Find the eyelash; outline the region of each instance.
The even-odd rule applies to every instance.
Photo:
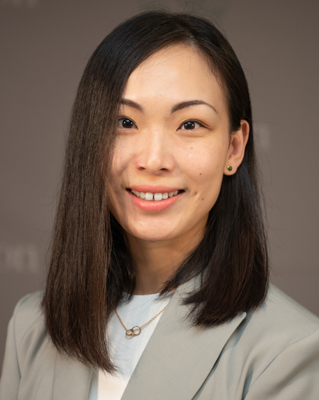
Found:
[[[125,117],[121,117],[123,118],[119,118],[118,123],[119,121],[119,127],[123,129],[130,129],[137,128],[136,124],[130,119]],[[189,129],[183,128],[184,125],[188,123],[192,123],[200,125],[197,127],[202,127],[205,125],[199,121],[195,120],[187,120],[181,124],[178,129],[186,130],[190,130],[191,131],[196,129],[196,127],[193,129]],[[126,120],[133,124],[133,126],[129,128],[127,127],[121,126],[121,123]]]

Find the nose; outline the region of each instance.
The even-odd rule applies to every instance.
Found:
[[[146,132],[142,135],[137,158],[136,161],[136,168],[141,171],[145,171],[153,175],[157,175],[164,174],[170,171],[174,168],[174,159],[172,151],[172,147],[169,138],[169,134],[162,129],[153,129]]]

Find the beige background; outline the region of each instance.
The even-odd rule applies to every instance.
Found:
[[[241,61],[250,85],[258,144],[258,152],[264,187],[273,282],[319,316],[318,278],[319,274],[317,254],[319,233],[319,189],[318,184],[319,116],[319,23],[319,2],[315,0],[199,0],[195,1],[97,0],[0,0],[0,44],[1,48],[0,101],[1,140],[0,151],[1,202],[0,225],[0,366],[2,361],[7,324],[16,302],[22,295],[43,287],[47,262],[47,252],[61,174],[63,154],[71,106],[79,80],[89,56],[105,35],[120,22],[138,12],[160,5],[172,10],[195,12],[214,20],[229,39]]]

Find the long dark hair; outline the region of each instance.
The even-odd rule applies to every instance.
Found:
[[[200,277],[201,286],[184,300],[192,309],[191,315],[194,325],[208,326],[225,322],[239,313],[256,308],[264,300],[268,281],[268,266],[267,251],[257,184],[250,99],[246,79],[236,55],[223,35],[209,21],[186,14],[173,14],[162,12],[150,12],[138,15],[120,25],[105,38],[95,51],[89,61],[80,83],[74,106],[66,155],[64,176],[53,236],[51,263],[43,303],[47,330],[58,350],[76,358],[88,365],[96,366],[110,372],[115,370],[109,356],[106,335],[106,325],[112,310],[120,303],[123,291],[132,294],[135,286],[135,273],[121,227],[110,213],[107,206],[108,191],[107,185],[118,116],[119,103],[128,78],[138,65],[155,52],[167,46],[182,43],[195,47],[203,54],[223,88],[227,99],[231,131],[237,131],[243,118],[250,124],[250,135],[246,148],[244,159],[235,175],[224,177],[219,197],[209,214],[206,231],[198,247],[190,254],[163,288],[163,293],[169,292],[196,275]]]

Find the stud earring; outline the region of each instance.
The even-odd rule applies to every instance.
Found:
[[[232,171],[233,167],[232,169],[232,166],[228,165],[230,166],[227,166],[227,169],[228,171]]]

